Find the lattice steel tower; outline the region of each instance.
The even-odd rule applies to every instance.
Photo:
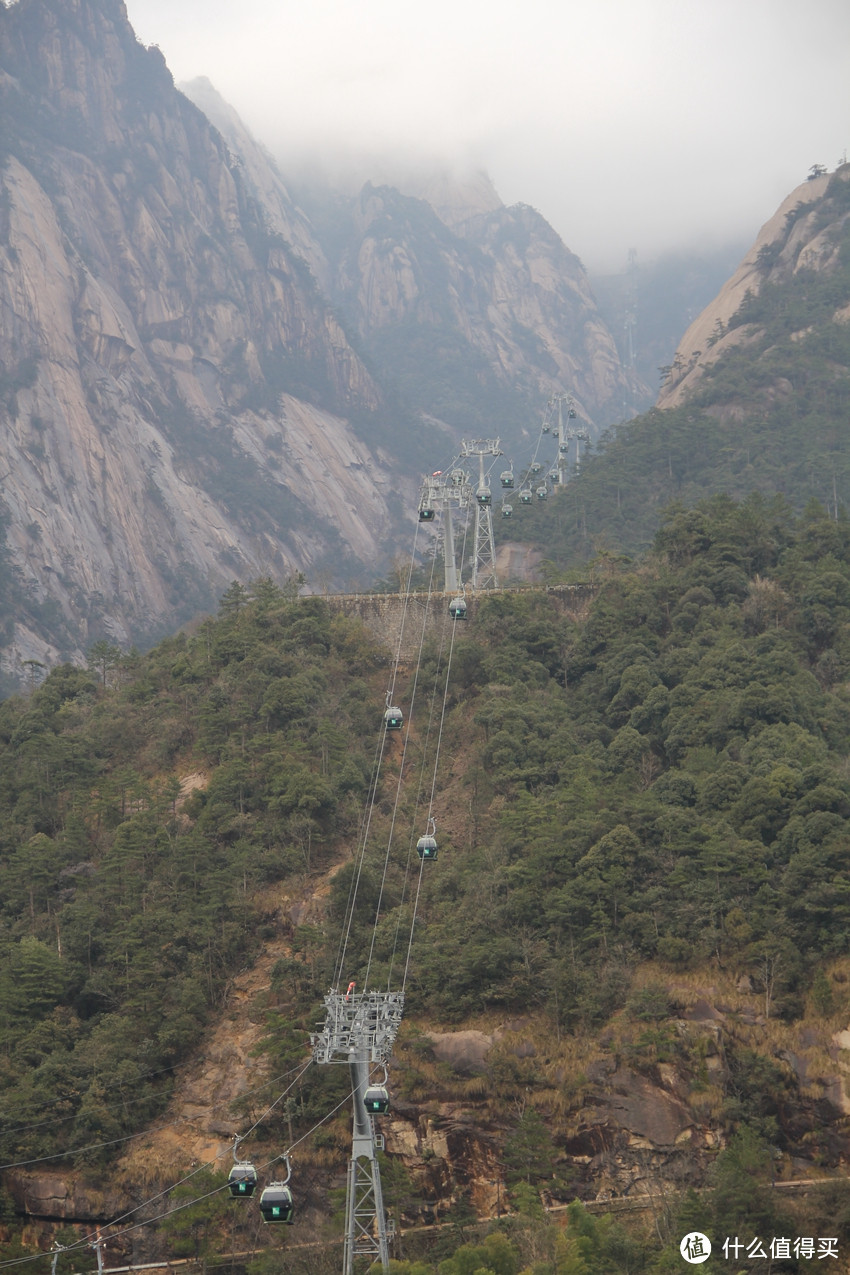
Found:
[[[479,461],[479,482],[475,493],[476,513],[472,577],[472,589],[498,588],[495,565],[495,552],[492,521],[492,495],[485,467],[485,457],[496,457],[504,455],[499,446],[500,439],[480,439],[461,442],[461,457],[477,457]]]
[[[550,405],[557,405],[558,415],[558,457],[559,483],[563,484],[568,481],[570,467],[569,454],[572,443],[575,447],[574,469],[577,475],[580,470],[581,455],[580,448],[582,443],[588,444],[591,439],[587,430],[583,425],[572,424],[579,418],[572,395],[563,393],[550,400]]]
[[[370,1266],[379,1260],[385,1273],[389,1268],[388,1229],[383,1204],[379,1167],[376,1152],[382,1145],[382,1139],[376,1135],[373,1118],[367,1111],[364,1100],[369,1083],[369,1064],[387,1064],[403,1014],[404,993],[400,992],[355,992],[352,986],[346,994],[333,991],[325,995],[326,1017],[321,1031],[311,1036],[314,1061],[321,1064],[341,1063],[349,1065],[353,1100],[352,1153],[348,1164],[343,1275],[353,1275],[355,1258],[364,1257]]]

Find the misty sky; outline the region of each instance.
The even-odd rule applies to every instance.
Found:
[[[415,6],[407,0],[238,0],[127,0],[128,14],[141,41],[160,46],[177,81],[205,74],[284,166],[312,160],[349,170],[380,154],[487,169],[505,203],[524,202],[537,207],[590,269],[619,269],[631,247],[646,261],[667,249],[750,238],[816,162],[833,169],[850,146],[850,3],[846,0],[605,0],[436,0]]]

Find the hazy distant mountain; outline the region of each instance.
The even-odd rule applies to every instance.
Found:
[[[651,406],[658,392],[661,368],[672,363],[675,351],[683,333],[732,275],[746,250],[746,242],[735,242],[716,247],[677,251],[646,262],[633,255],[620,273],[601,276],[592,274],[590,280],[602,318],[615,338],[622,362],[627,367],[633,367],[645,389],[644,394],[629,405],[633,410],[623,415],[632,415]]]
[[[396,162],[376,163],[372,180],[352,191],[350,180],[269,178],[268,156],[206,79],[180,86],[207,113],[245,164],[244,170],[262,204],[309,263],[378,378],[418,412],[447,425],[452,432],[498,433],[508,447],[522,447],[530,429],[536,431],[542,406],[553,393],[570,390],[594,435],[623,416],[623,402],[650,394],[634,371],[624,374],[615,343],[599,313],[582,264],[537,211],[523,205],[505,207],[485,172],[419,169]],[[316,244],[308,247],[298,237],[305,213]]]
[[[792,191],[765,225],[733,274],[687,329],[677,346],[668,377],[658,396],[658,406],[675,407],[693,392],[707,371],[732,348],[753,340],[755,329],[734,319],[748,298],[757,296],[765,286],[774,288],[809,274],[838,276],[846,268],[844,236],[847,214],[845,185],[850,177],[850,166],[846,166],[833,177],[825,173],[804,182]]]
[[[357,197],[296,198],[269,159],[207,85],[193,88],[216,125],[176,89],[159,51],[136,42],[122,0],[21,0],[0,10],[0,350],[6,544],[0,567],[5,619],[5,668],[79,654],[98,637],[141,641],[209,605],[231,579],[304,570],[315,580],[365,583],[378,572],[416,506],[416,476],[466,430],[501,431],[517,440],[553,389],[573,390],[593,427],[606,423],[621,394],[616,350],[598,314],[579,263],[537,213],[504,207],[481,186],[472,198],[443,183],[421,191],[431,200],[369,187]]]

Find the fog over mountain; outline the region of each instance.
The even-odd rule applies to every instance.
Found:
[[[300,9],[249,0],[236,7],[191,0],[128,0],[128,14],[142,42],[159,44],[178,81],[205,74],[290,171],[309,164],[359,180],[383,180],[380,164],[488,170],[504,203],[527,202],[538,208],[587,267],[597,271],[622,266],[631,247],[645,260],[668,249],[751,239],[765,218],[816,162],[833,169],[850,143],[850,9],[840,0],[812,0],[803,17],[790,0],[753,0],[745,6],[724,0],[707,7],[662,0],[604,0],[591,6],[555,8],[544,0],[452,3],[437,0],[426,10],[369,0],[355,7],[331,0]]]

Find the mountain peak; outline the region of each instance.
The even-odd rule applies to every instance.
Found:
[[[677,407],[696,386],[706,371],[728,348],[747,339],[749,332],[747,325],[728,326],[749,294],[756,295],[767,281],[806,268],[817,270],[828,269],[836,250],[824,255],[825,230],[834,220],[827,207],[820,209],[835,181],[850,180],[850,165],[845,165],[834,173],[813,176],[794,189],[760,230],[752,246],[737,269],[712,302],[703,310],[686,331],[676,351],[671,376],[660,392],[656,405],[666,408]]]

